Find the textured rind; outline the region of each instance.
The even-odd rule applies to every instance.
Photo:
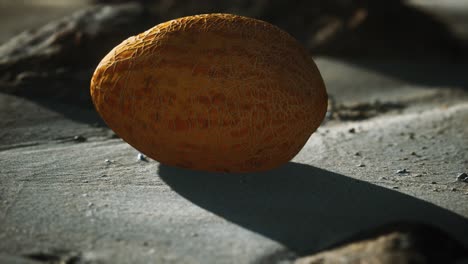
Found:
[[[130,37],[112,50],[98,65],[91,82],[91,94],[96,108],[110,128],[131,145],[148,156],[164,164],[187,168],[210,171],[243,172],[267,170],[281,165],[294,157],[323,120],[327,106],[327,96],[324,84],[318,69],[307,53],[295,39],[275,26],[259,20],[227,14],[208,14],[181,18],[160,24],[136,36]]]

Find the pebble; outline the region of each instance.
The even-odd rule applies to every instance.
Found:
[[[431,184],[437,184],[437,182],[433,181],[432,180]]]
[[[468,174],[466,173],[459,173],[461,174],[457,175],[457,181],[465,182],[468,183]]]
[[[411,152],[411,155],[415,156],[416,154],[417,156],[416,152]]]
[[[405,168],[403,169],[396,170],[398,171],[395,173],[402,174],[406,174],[410,172]]]
[[[356,132],[355,128],[351,128],[347,131],[350,133],[355,133]]]
[[[112,163],[115,161],[113,160],[107,159],[104,161],[108,164]]]
[[[86,138],[85,137],[81,135],[78,135],[73,137],[73,141],[77,142],[79,143],[84,142],[88,139]]]
[[[112,139],[116,139],[120,138],[117,134],[113,133],[111,133],[109,137]]]
[[[361,156],[361,153],[359,152],[355,152],[354,155],[357,156]]]
[[[358,167],[365,167],[366,165],[361,163],[356,166]]]
[[[143,161],[148,162],[148,160],[146,156],[144,154],[140,153],[137,155],[137,159],[140,161]]]

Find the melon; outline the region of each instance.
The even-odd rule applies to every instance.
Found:
[[[163,164],[198,170],[222,172],[249,172],[269,170],[288,162],[298,153],[323,120],[327,107],[327,93],[320,72],[308,53],[297,40],[284,31],[264,21],[230,14],[206,14],[180,18],[160,24],[138,35],[130,37],[114,48],[102,59],[92,77],[90,91],[95,108],[110,128],[125,141],[147,156]]]

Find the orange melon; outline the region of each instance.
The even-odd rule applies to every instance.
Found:
[[[296,155],[323,120],[327,107],[327,95],[323,80],[315,64],[304,48],[289,34],[266,22],[250,18],[228,14],[205,14],[176,19],[158,25],[136,36],[130,37],[117,46],[105,56],[96,69],[91,81],[91,95],[96,109],[110,128],[136,149],[163,164],[199,170],[230,172],[247,172],[269,170],[287,162]]]

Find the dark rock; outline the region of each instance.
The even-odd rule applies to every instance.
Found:
[[[468,174],[466,173],[460,173],[457,177],[457,181],[466,182],[468,183]]]
[[[199,1],[195,0],[172,0],[162,1],[138,0],[151,12],[163,20],[167,20],[183,16],[203,13],[222,12],[238,14],[258,18],[267,21],[284,29],[297,38],[307,46],[313,54],[322,54],[334,56],[347,56],[401,58],[410,59],[415,57],[427,59],[428,54],[455,59],[462,53],[463,45],[450,31],[448,27],[435,18],[407,4],[401,0],[374,1],[370,0],[327,0],[309,1],[305,0],[295,1],[293,5],[289,1],[271,0],[252,1],[248,0],[218,1],[214,0]],[[101,3],[121,3],[125,0],[94,0]]]
[[[24,257],[29,259],[39,261],[45,263],[80,263],[82,259],[81,254],[77,252],[67,250],[59,249],[50,249],[52,250],[34,252],[30,253],[24,255]]]
[[[396,170],[398,171],[395,173],[400,174],[406,174],[410,172],[405,168],[403,169]]]
[[[74,136],[73,141],[74,139],[74,141],[79,143],[84,142],[88,139],[83,136],[79,135],[78,136]]]
[[[371,103],[358,103],[347,105],[342,104],[338,105],[332,109],[332,115],[331,119],[336,119],[346,121],[355,121],[362,120],[374,117],[381,114],[394,110],[400,110],[405,108],[406,106],[405,104],[398,102],[384,102],[376,101]],[[352,133],[351,131],[348,132]]]

